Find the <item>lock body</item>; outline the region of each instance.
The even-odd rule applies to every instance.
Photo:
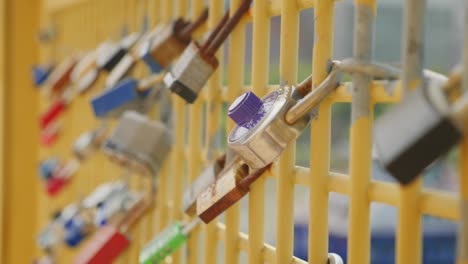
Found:
[[[79,245],[85,238],[87,234],[87,229],[86,225],[80,216],[73,216],[72,218],[65,222],[64,227],[64,231],[65,235],[64,240],[65,242],[68,246],[73,248]]]
[[[158,34],[155,34],[148,42],[147,48],[141,56],[143,60],[153,72],[159,72],[168,66],[183,53],[185,49],[189,44],[191,42],[180,40],[176,35],[176,27],[178,22],[174,22],[167,26],[163,26],[158,30]]]
[[[58,100],[54,102],[46,112],[41,115],[40,120],[40,128],[43,129],[45,128],[59,117],[65,110],[67,106],[67,103],[62,99],[58,99]]]
[[[73,263],[78,264],[100,264],[111,263],[127,249],[130,243],[127,237],[123,234],[115,227],[107,225],[99,229],[99,230],[80,252],[75,259]]]
[[[218,175],[221,171],[226,161],[226,156],[223,156],[208,167],[193,181],[189,187],[185,190],[183,200],[183,209],[185,213],[191,216],[196,215],[196,203],[198,195],[204,191],[209,186],[216,181]]]
[[[106,90],[104,93],[94,98],[91,103],[94,111],[95,116],[99,118],[112,118],[119,117],[124,111],[131,110],[140,111],[140,112],[144,111],[144,106],[143,102],[146,97],[147,93],[141,93],[137,91],[138,81],[133,79],[126,79],[119,83],[115,88]]]
[[[39,174],[42,180],[47,180],[53,176],[54,174],[58,169],[60,165],[60,161],[56,158],[48,158],[40,163],[39,166]]]
[[[48,195],[52,197],[56,195],[68,184],[69,180],[68,178],[62,178],[53,176],[47,180],[46,185],[46,190],[48,194]]]
[[[284,117],[286,112],[300,97],[295,91],[295,87],[284,87],[267,95],[261,99],[262,104],[249,119],[244,126],[238,125],[232,130],[228,137],[228,145],[233,150],[253,169],[259,169],[265,167],[279,157],[289,144],[293,143],[306,127],[310,120],[310,116],[306,115],[292,125],[287,124]],[[241,102],[241,98],[234,103]],[[245,113],[249,113],[248,108]]]
[[[463,134],[461,130],[454,121],[450,117],[449,105],[443,90],[438,87],[432,86],[418,89],[413,92],[400,103],[382,115],[377,121],[375,127],[375,145],[379,159],[388,172],[390,172],[401,184],[407,184],[417,177],[422,171],[439,157],[445,154],[462,138]]]
[[[66,59],[61,63],[52,71],[47,81],[48,84],[52,92],[52,93],[57,94],[62,92],[66,87],[69,83],[71,78],[71,74],[76,64],[76,59],[72,57]]]
[[[169,129],[164,125],[156,121],[149,121],[147,117],[136,112],[132,111],[126,111],[122,117],[118,125],[109,139],[104,143],[103,150],[112,160],[123,166],[127,166],[139,173],[146,175],[156,175],[170,151],[171,147],[171,137]]]
[[[33,81],[35,86],[38,87],[42,86],[42,84],[44,84],[52,71],[52,66],[47,66],[35,65],[37,66],[33,66],[32,71]]]
[[[202,54],[200,50],[200,47],[194,40],[185,50],[178,60],[164,78],[164,82],[171,91],[177,94],[189,103],[193,103],[197,98],[199,93],[218,66],[219,63],[216,57],[207,57]]]
[[[140,264],[149,264],[162,263],[166,257],[170,255],[184,244],[188,237],[183,233],[183,227],[181,223],[178,222],[173,225],[164,230],[164,231],[153,240],[146,245],[144,249],[140,252],[139,261]]]

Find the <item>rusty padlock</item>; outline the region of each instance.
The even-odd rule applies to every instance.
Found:
[[[250,170],[247,164],[238,159],[234,159],[220,174],[217,180],[202,192],[197,199],[197,215],[203,222],[208,223],[210,222],[246,195],[250,190],[249,188],[251,184],[265,173],[269,169],[271,165],[265,167],[257,170]]]
[[[182,98],[188,103],[193,103],[197,98],[199,93],[218,66],[219,62],[215,54],[241,19],[249,10],[252,0],[244,0],[230,19],[229,16],[229,10],[202,46],[195,41],[192,41],[168,73],[164,76],[164,81],[168,88]]]
[[[174,60],[178,58],[189,44],[191,40],[193,32],[205,23],[208,17],[208,9],[205,9],[199,17],[192,23],[185,21],[182,17],[167,25],[160,25],[158,33],[149,38],[145,46],[141,51],[140,56],[153,73],[159,72],[170,65]]]
[[[196,215],[196,204],[197,198],[201,192],[202,192],[209,186],[216,181],[217,178],[225,166],[226,163],[230,163],[231,159],[227,161],[227,155],[225,154],[219,158],[214,161],[211,165],[204,169],[200,175],[187,187],[184,193],[183,200],[183,208],[184,212],[190,216]]]
[[[78,56],[70,56],[66,58],[52,70],[45,84],[47,86],[46,93],[47,95],[51,93],[53,95],[61,94],[63,90],[67,87],[70,82],[71,78],[71,74],[78,60]]]

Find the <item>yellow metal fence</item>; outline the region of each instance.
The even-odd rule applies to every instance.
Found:
[[[371,180],[371,163],[373,108],[376,103],[397,103],[403,91],[421,78],[410,67],[424,67],[418,57],[402,61],[406,67],[403,80],[392,94],[388,94],[380,82],[369,82],[365,76],[353,75],[353,84],[359,88],[350,93],[350,83],[344,83],[319,106],[319,116],[311,121],[310,168],[295,166],[295,144],[290,145],[275,165],[269,177],[277,180],[276,201],[265,200],[265,178],[260,178],[251,187],[248,209],[249,234],[239,233],[240,206],[236,204],[225,213],[225,224],[217,222],[202,226],[192,233],[186,248],[175,253],[172,259],[174,263],[216,263],[219,244],[225,249],[223,263],[238,263],[241,251],[247,253],[249,263],[307,263],[293,256],[294,222],[294,192],[297,184],[310,188],[309,251],[309,263],[326,263],[328,248],[328,200],[330,191],[346,195],[350,198],[350,224],[348,244],[348,264],[370,263],[370,203],[377,202],[397,207],[399,211],[396,249],[397,263],[422,263],[422,215],[430,215],[452,220],[459,219],[459,202],[456,194],[421,188],[421,180],[404,188],[396,184]],[[273,16],[281,16],[280,60],[279,74],[282,80],[292,84],[297,82],[299,34],[299,15],[302,10],[313,8],[315,19],[315,39],[309,46],[313,50],[312,75],[315,88],[327,75],[327,63],[332,57],[335,0],[255,0],[250,15],[234,30],[229,39],[229,64],[222,64],[203,90],[202,97],[193,105],[188,106],[179,98],[174,95],[174,147],[158,178],[157,204],[155,209],[132,230],[132,245],[118,263],[136,263],[139,251],[154,235],[175,220],[186,219],[181,208],[183,191],[189,182],[197,177],[203,166],[210,163],[209,151],[216,147],[210,139],[216,136],[220,124],[222,103],[230,103],[245,90],[253,90],[259,97],[279,86],[269,84],[270,21]],[[210,0],[206,3],[201,0],[50,0],[43,3],[41,20],[44,26],[55,25],[58,35],[53,43],[41,46],[41,61],[59,60],[71,52],[91,50],[100,42],[110,38],[117,40],[124,24],[131,32],[142,29],[143,17],[148,16],[151,27],[178,17],[197,17],[207,4],[210,10],[207,30],[212,29],[224,14],[224,1]],[[53,211],[89,193],[97,184],[120,177],[122,172],[99,154],[84,163],[65,193],[53,199],[46,197],[41,190],[38,195],[37,230],[45,225]],[[64,158],[70,155],[71,143],[83,132],[98,126],[89,106],[90,99],[102,91],[105,78],[101,76],[91,92],[73,102],[63,119],[63,133],[58,143],[51,149],[40,149],[40,158],[56,155]],[[331,106],[339,102],[352,103],[352,124],[350,130],[350,176],[330,171]],[[371,53],[374,17],[376,13],[376,0],[355,0],[356,28],[354,44],[356,59],[372,60]],[[251,86],[244,85],[245,26],[248,22],[253,24]],[[267,207],[277,207],[276,247],[265,244],[264,213]],[[467,165],[461,162],[461,192],[464,199],[468,196]],[[57,254],[59,263],[70,263],[76,251],[61,249]],[[424,5],[424,1],[405,1],[405,12],[416,13]],[[132,185],[136,187],[144,185],[147,178],[132,177]],[[462,144],[461,160],[466,160],[468,142]],[[227,71],[227,87],[221,86],[222,74]],[[232,0],[228,3],[233,11],[241,0]],[[148,73],[143,69],[139,69],[136,76],[143,77]],[[46,99],[41,99],[42,111],[49,105]],[[405,26],[418,24],[418,21],[405,21]],[[234,126],[228,121],[226,134]],[[203,244],[198,242],[203,232]],[[206,123],[205,131],[200,125]]]

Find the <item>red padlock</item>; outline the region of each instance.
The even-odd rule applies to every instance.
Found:
[[[80,252],[80,254],[75,258],[74,263],[77,264],[110,264],[129,246],[130,242],[128,238],[117,229],[119,228],[112,226],[108,225],[101,228],[85,246]]]
[[[49,147],[53,145],[57,140],[59,136],[60,130],[60,125],[56,123],[54,124],[52,124],[45,128],[41,133],[41,144],[46,147]]]
[[[43,129],[47,127],[60,116],[61,112],[62,114],[66,108],[68,104],[63,98],[61,98],[54,102],[45,113],[42,114],[40,118],[40,128]]]
[[[51,177],[46,183],[46,188],[48,195],[52,197],[56,195],[68,182],[68,178]]]
[[[114,224],[110,224],[105,226],[99,230],[80,252],[74,260],[74,264],[110,264],[125,251],[130,242],[125,233],[128,230],[153,206],[153,201],[147,199],[141,198],[133,204],[129,210]]]

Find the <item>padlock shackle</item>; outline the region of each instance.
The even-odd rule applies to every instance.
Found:
[[[220,21],[213,30],[208,37],[208,38],[204,43],[200,50],[203,52],[204,51],[210,46],[216,37],[222,29],[226,23],[229,19],[229,10],[227,10],[225,14]]]
[[[333,62],[334,66],[339,70],[344,73],[351,74],[362,74],[366,75],[371,76],[378,79],[393,80],[399,79],[402,71],[398,68],[380,64],[373,62],[372,63],[368,62],[361,61],[351,58],[345,59],[340,62],[336,61]]]
[[[188,41],[190,40],[193,33],[201,26],[207,21],[209,13],[209,9],[205,8],[198,18],[193,22],[189,24],[185,27],[182,30],[178,35],[179,39],[183,40],[184,41]]]
[[[311,90],[313,83],[312,79],[312,75],[310,75],[310,76],[298,85],[297,84],[296,91],[303,97],[305,97]]]
[[[189,235],[198,225],[202,223],[203,222],[199,219],[201,218],[196,217],[196,218],[182,228],[182,234],[186,235],[184,236],[189,236]]]
[[[137,90],[140,92],[144,92],[148,90],[155,85],[156,85],[163,82],[164,76],[164,74],[162,73],[156,73],[158,74],[153,74],[143,79],[138,82]]]
[[[205,56],[211,57],[215,55],[215,54],[222,45],[229,35],[234,29],[240,21],[244,14],[248,12],[251,4],[253,0],[244,0],[236,11],[230,19],[226,23],[219,33],[212,42],[207,48],[202,50]]]

